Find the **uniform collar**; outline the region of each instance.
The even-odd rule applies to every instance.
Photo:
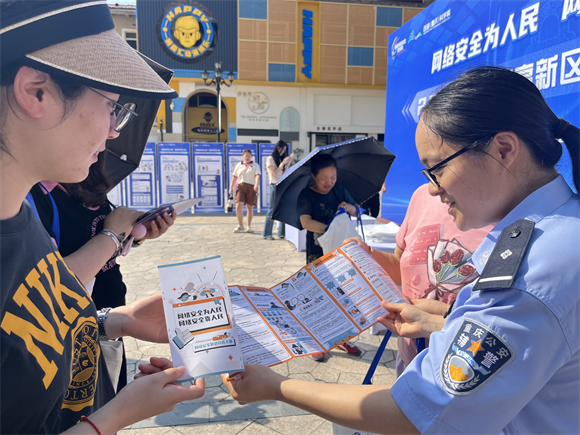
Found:
[[[489,256],[499,237],[503,229],[519,219],[526,219],[537,223],[552,213],[570,199],[573,193],[561,174],[557,178],[533,192],[519,204],[493,228],[475,251],[471,259],[479,274],[481,274]]]

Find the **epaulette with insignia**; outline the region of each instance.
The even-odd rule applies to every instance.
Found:
[[[506,227],[502,232],[477,282],[472,289],[474,291],[504,289],[509,289],[512,285],[531,238],[535,226],[534,222],[525,219],[521,219]]]

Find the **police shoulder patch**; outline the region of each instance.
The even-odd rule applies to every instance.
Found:
[[[465,318],[462,323],[443,358],[440,369],[441,378],[447,391],[454,395],[464,395],[472,393],[480,388],[507,365],[513,361],[515,354],[512,348],[492,330],[478,322]]]

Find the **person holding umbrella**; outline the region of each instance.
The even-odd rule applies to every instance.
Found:
[[[63,259],[25,198],[32,186],[44,179],[75,184],[86,178],[107,140],[116,138],[138,108],[133,105],[117,103],[121,94],[153,99],[170,99],[178,96],[115,31],[110,11],[105,1],[2,1],[0,5],[0,78],[0,353],[2,380],[0,384],[0,433],[87,433],[112,434],[137,421],[171,410],[177,403],[202,397],[204,390],[204,381],[190,387],[174,383],[185,373],[184,367],[173,368],[168,360],[152,359],[160,371],[133,381],[116,396],[102,354],[100,341],[126,336],[154,342],[168,342],[161,295],[144,298],[129,305],[98,313],[87,291]],[[119,248],[122,238],[104,232],[99,238]]]
[[[297,207],[298,198],[301,194],[309,192],[308,187],[313,184],[313,176],[312,163],[324,155],[331,156],[334,161],[335,181],[338,190],[342,186],[346,187],[351,198],[339,201],[336,206],[344,200],[348,204],[360,204],[378,194],[384,182],[395,156],[373,137],[369,136],[323,146],[315,148],[306,156],[286,171],[276,185],[273,209],[272,219],[288,224],[298,229],[302,229],[301,216],[302,212]],[[334,215],[336,211],[335,205],[329,214]],[[325,227],[314,232],[323,232]]]
[[[306,264],[310,263],[323,255],[323,250],[317,243],[317,238],[322,235],[340,207],[352,216],[356,216],[357,209],[354,204],[354,200],[346,189],[341,185],[337,183],[337,165],[335,159],[329,154],[318,154],[312,158],[311,165],[313,184],[302,191],[299,196],[297,207],[302,227],[307,230],[306,249]],[[349,342],[339,346],[352,355],[357,356],[361,354],[361,350]],[[313,355],[314,360],[320,361],[324,359],[325,353],[321,352]]]

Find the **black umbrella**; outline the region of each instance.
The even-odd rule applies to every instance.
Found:
[[[107,141],[106,145],[108,150],[105,157],[105,170],[112,183],[110,187],[111,189],[122,181],[138,167],[160,105],[161,100],[144,99],[126,96],[121,96],[118,102],[122,105],[129,102],[136,104],[138,116],[132,120],[117,138],[112,140]],[[148,65],[168,84],[174,73],[168,69],[139,53]]]
[[[337,180],[352,196],[357,204],[361,204],[379,192],[395,157],[392,153],[378,143],[374,137],[365,137],[316,148],[297,164],[289,169],[276,185],[274,203],[273,219],[286,223],[301,230],[300,218],[297,211],[297,203],[300,192],[314,182],[311,176],[310,159],[317,154],[329,154],[336,160],[338,169],[337,174]]]

